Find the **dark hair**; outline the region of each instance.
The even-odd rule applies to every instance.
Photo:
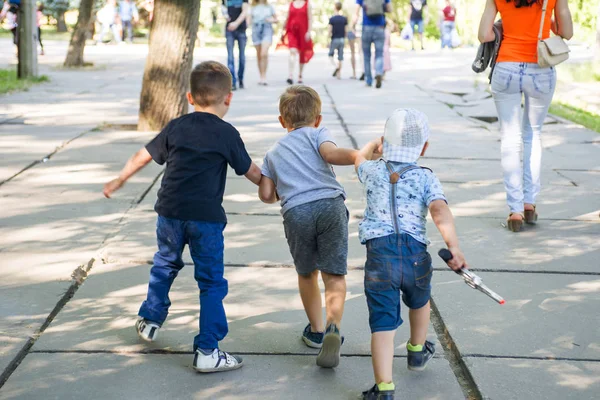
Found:
[[[341,11],[342,9],[342,4],[341,2],[337,2],[336,1],[335,6],[336,11]]]
[[[206,61],[197,65],[192,71],[190,77],[190,90],[196,104],[202,107],[205,107],[219,103],[231,92],[232,84],[232,76],[228,68],[224,65],[215,61]]]
[[[540,3],[540,0],[506,0],[507,3],[511,2],[511,1],[515,3],[515,7],[517,8],[526,7],[531,7],[533,4]]]

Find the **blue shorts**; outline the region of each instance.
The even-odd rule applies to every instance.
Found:
[[[272,25],[269,23],[259,23],[257,24],[253,24],[252,31],[252,41],[255,46],[264,44],[269,45],[272,43],[273,31]]]
[[[422,34],[424,31],[424,20],[422,19],[420,20],[410,20],[410,25],[413,31],[413,34],[418,32],[418,33]],[[415,30],[415,26],[418,25],[418,30]]]
[[[431,293],[431,282],[433,270],[431,257],[427,251],[427,246],[407,234],[403,233],[367,240],[367,260],[365,266],[365,276],[364,280],[365,290],[369,312],[369,324],[372,333],[382,331],[391,331],[397,329],[403,322],[401,318],[400,292],[402,292],[402,299],[406,306],[412,309],[418,309],[426,305],[430,299]]]

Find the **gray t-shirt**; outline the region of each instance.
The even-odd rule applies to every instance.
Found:
[[[319,147],[325,142],[334,142],[329,131],[325,128],[315,128],[305,127],[292,131],[280,140],[267,152],[262,165],[262,174],[274,181],[279,196],[281,200],[282,214],[294,207],[317,200],[342,196],[346,198],[344,189],[336,179],[332,166],[323,159],[319,152]]]

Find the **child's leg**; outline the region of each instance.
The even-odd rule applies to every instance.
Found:
[[[418,309],[409,309],[410,330],[411,334],[410,339],[410,343],[413,345],[422,345],[425,343],[430,320],[430,302],[428,301],[425,306]]]
[[[157,227],[157,240],[159,249],[154,258],[154,264],[150,271],[150,277],[147,298],[142,304],[138,314],[141,317],[149,321],[162,325],[167,317],[169,308],[171,304],[169,297],[170,288],[179,271],[183,268],[184,264],[181,256],[185,245],[184,221],[181,221],[158,216]]]
[[[311,325],[311,332],[323,332],[324,330],[322,315],[322,305],[320,289],[318,283],[319,270],[316,270],[307,275],[298,275],[299,291],[306,314]]]
[[[228,284],[224,276],[224,266],[223,259],[224,243],[223,232],[225,223],[216,223],[189,221],[186,224],[186,232],[189,243],[190,251],[195,267],[195,276],[200,292],[200,318],[199,323],[200,333],[194,338],[194,349],[199,348],[205,350],[210,350],[218,348],[218,343],[228,334],[228,328],[223,301],[228,292]]]
[[[335,275],[323,272],[321,274],[325,287],[326,320],[326,327],[333,323],[339,327],[341,323],[344,307],[346,295],[346,281],[344,275]]]
[[[396,330],[386,331],[374,332],[371,337],[371,342],[372,362],[376,384],[393,382],[393,373],[394,339]]]

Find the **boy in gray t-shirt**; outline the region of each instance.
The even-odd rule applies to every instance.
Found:
[[[262,168],[262,177],[259,189],[259,198],[266,203],[281,202],[285,233],[298,275],[299,291],[309,322],[304,330],[302,338],[307,346],[321,349],[316,361],[319,366],[332,368],[338,365],[342,340],[339,329],[344,307],[346,288],[348,233],[348,212],[344,204],[345,192],[336,179],[331,165],[353,165],[357,154],[356,150],[338,148],[327,129],[318,127],[322,121],[321,110],[321,101],[317,92],[307,86],[290,86],[280,98],[279,109],[280,113],[279,122],[289,132],[266,153]],[[321,297],[318,282],[319,270],[325,286],[326,312],[326,324],[323,326]]]

